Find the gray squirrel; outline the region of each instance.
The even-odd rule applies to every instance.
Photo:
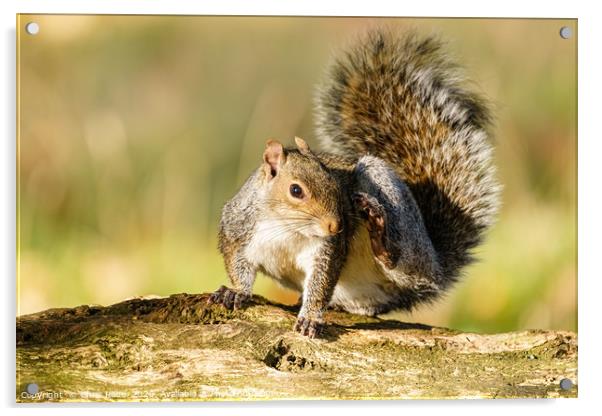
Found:
[[[498,209],[500,187],[495,177],[490,136],[491,114],[485,101],[467,85],[458,66],[445,54],[442,42],[434,36],[423,37],[413,32],[399,33],[375,28],[333,63],[317,97],[317,135],[325,152],[313,152],[304,140],[295,137],[296,148],[285,148],[278,141],[268,140],[261,165],[246,181],[238,192],[223,208],[219,229],[219,246],[233,288],[221,286],[207,301],[237,309],[250,299],[257,271],[267,275],[283,286],[302,293],[300,309],[294,330],[313,338],[323,329],[323,314],[328,307],[364,315],[377,315],[393,310],[410,310],[418,304],[432,301],[459,279],[461,268],[473,260],[471,250],[481,242],[484,232],[493,223]]]

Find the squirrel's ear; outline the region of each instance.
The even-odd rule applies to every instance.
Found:
[[[310,149],[308,145],[303,139],[299,137],[295,137],[294,139],[299,151],[304,154],[309,153],[310,151]]]
[[[264,163],[264,169],[268,178],[272,178],[276,176],[280,168],[285,161],[286,157],[282,144],[280,142],[273,140],[268,140],[266,143],[266,148],[263,155]]]

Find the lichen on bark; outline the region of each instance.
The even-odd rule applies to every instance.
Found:
[[[136,401],[314,399],[498,398],[529,397],[577,397],[577,336],[572,332],[539,330],[485,335],[330,311],[325,315],[328,324],[322,339],[309,339],[291,331],[295,318],[295,308],[272,303],[256,295],[244,310],[230,311],[218,305],[206,305],[207,295],[179,294],[164,298],[136,298],[107,307],[83,306],[71,309],[54,309],[17,318],[17,371],[16,398],[20,402],[69,401]],[[574,386],[568,390],[560,389],[560,380],[567,378]]]

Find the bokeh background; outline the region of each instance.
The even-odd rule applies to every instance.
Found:
[[[380,24],[440,34],[486,96],[493,102],[498,118],[496,129],[496,161],[504,188],[502,213],[484,245],[476,251],[480,262],[468,268],[465,277],[448,296],[411,314],[395,314],[399,319],[485,332],[533,328],[576,329],[576,20],[292,18],[252,17],[82,16],[23,15],[19,21],[19,83],[18,314],[82,304],[108,304],[139,295],[208,292],[228,281],[216,245],[216,231],[221,207],[259,163],[266,138],[273,137],[289,143],[296,134],[315,146],[312,97],[332,54],[368,28]],[[259,276],[255,292],[286,303],[294,303],[298,296]],[[34,37],[22,30],[28,21],[38,22],[41,31]],[[565,41],[559,36],[560,26],[571,26],[574,37]]]

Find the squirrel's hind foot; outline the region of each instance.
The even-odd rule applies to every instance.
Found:
[[[223,285],[208,297],[207,302],[209,304],[220,304],[228,309],[232,309],[237,310],[243,307],[246,302],[251,298],[250,294],[235,289],[231,289]]]
[[[386,211],[375,197],[363,192],[358,192],[353,194],[353,201],[360,214],[366,221],[367,229],[369,233],[372,248],[374,256],[379,260],[389,269],[393,269],[396,267],[399,257],[395,252],[389,241],[387,236]]]

